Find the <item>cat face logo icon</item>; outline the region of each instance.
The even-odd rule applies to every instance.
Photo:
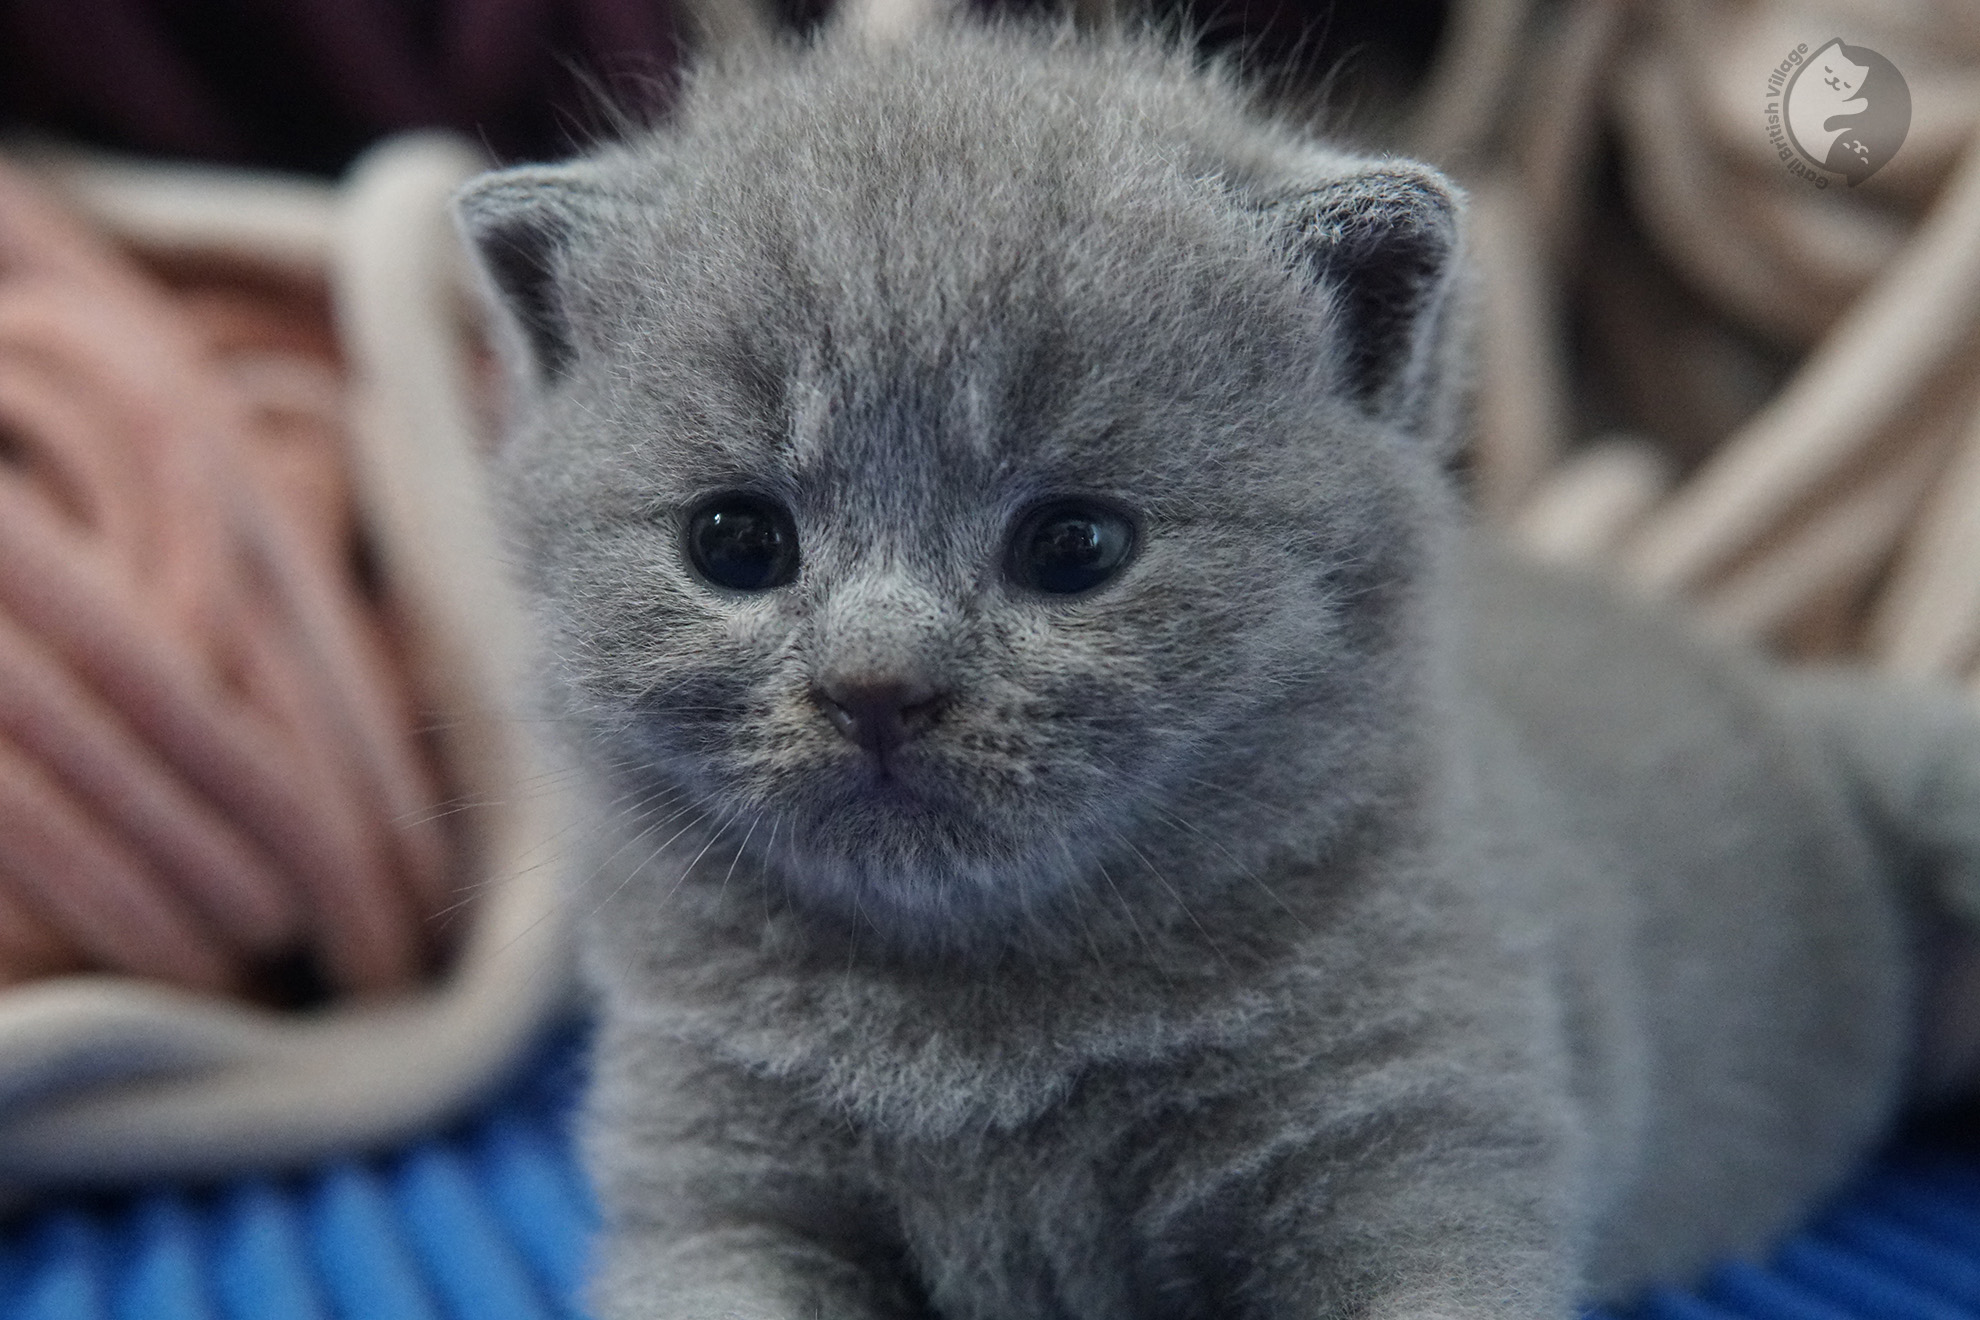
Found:
[[[1852,188],[1871,176],[1894,156],[1906,137],[1911,117],[1911,97],[1907,83],[1890,61],[1877,52],[1833,38],[1799,63],[1783,92],[1785,127],[1794,148],[1810,165],[1844,176]]]

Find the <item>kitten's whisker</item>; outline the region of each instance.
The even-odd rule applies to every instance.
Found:
[[[1092,924],[1084,903],[1076,903],[1081,933],[1103,973],[1109,970],[1099,941],[1095,936]],[[1080,869],[1079,862],[1066,835],[1062,833],[1056,836],[1059,848],[1065,856],[1068,874],[1076,875]]]
[[[1314,933],[1309,923],[1269,884],[1251,868],[1233,854],[1218,840],[1207,834],[1190,822],[1158,805],[1150,803],[1150,809],[1172,826],[1186,830],[1218,851],[1308,934]]]
[[[1268,883],[1220,842],[1190,822],[1163,807],[1160,803],[1151,799],[1144,806],[1173,827],[1181,828],[1208,844],[1223,856],[1302,928],[1310,934],[1311,926]],[[1126,777],[1125,769],[1104,752],[1094,751],[1092,755],[1119,776]],[[1201,779],[1191,779],[1190,782],[1209,785]],[[1234,790],[1221,789],[1228,793]]]
[[[483,794],[460,794],[441,799],[427,808],[394,814],[389,820],[396,825],[427,825],[477,810],[497,809],[538,799],[554,788],[571,781],[581,781],[589,776],[589,771],[583,766],[569,765],[527,776],[515,782],[522,791],[505,795]],[[642,764],[637,759],[628,760],[602,763],[609,769],[620,769]]]
[[[519,864],[503,875],[488,875],[454,885],[451,891],[460,897],[429,915],[428,921],[440,921],[449,919],[473,902],[478,901],[483,891],[514,876],[554,864],[564,855],[562,851],[553,851],[545,855],[542,850],[578,829],[585,823],[574,817],[550,835],[535,842],[528,853],[518,859]],[[568,890],[559,901],[559,905],[569,898]],[[587,882],[579,882],[579,889]]]
[[[740,862],[757,827],[762,821],[763,811],[759,808],[753,815],[749,828],[738,845],[735,856],[729,866],[718,889],[718,900],[726,896],[726,889]]]
[[[496,952],[500,953],[507,950],[536,930],[553,915],[573,901],[577,894],[573,891],[565,893],[545,911],[519,931]],[[640,867],[630,870],[620,884],[586,915],[586,920],[594,916],[622,890],[643,867],[644,863]],[[596,879],[602,868],[602,863],[578,888],[588,888]],[[620,848],[610,856],[615,857],[628,845],[622,843]],[[646,831],[642,832],[639,838],[646,838]]]
[[[710,814],[716,815],[716,824],[699,852],[688,863],[674,882],[662,896],[661,902],[665,902],[673,896],[729,827],[729,821],[720,818],[720,813],[706,813],[699,819],[706,820]],[[686,833],[693,825],[684,828],[681,833]],[[678,833],[675,838],[681,837]]]
[[[696,816],[673,835],[653,848],[637,865],[627,870],[625,877],[586,914],[586,920],[594,918],[637,878],[677,840],[707,818],[708,813],[704,810],[697,810]],[[661,898],[662,902],[671,897],[682,881],[678,880]],[[658,833],[658,828],[652,828],[650,833]],[[681,878],[685,879],[685,870]]]
[[[1184,776],[1185,782],[1222,794],[1249,808],[1255,808],[1269,811],[1288,821],[1297,821],[1302,819],[1297,811],[1216,782],[1198,777]]]
[[[855,885],[853,893],[855,919],[848,934],[846,963],[842,975],[842,989],[850,1001],[853,987],[853,976],[856,966],[857,942],[862,922],[867,920],[864,913],[863,898],[859,887]]]
[[[677,812],[673,816],[648,824],[620,843],[611,853],[596,863],[584,879],[573,885],[566,898],[573,898],[591,887],[612,863],[629,848],[635,847],[681,814]],[[629,805],[623,794],[608,805],[614,823],[621,822],[659,801],[664,805],[676,799],[684,790],[671,786],[663,786],[644,793]],[[574,822],[552,837],[560,837],[574,826]]]
[[[582,816],[574,813],[563,825],[548,835],[536,841],[523,859],[532,868],[552,865],[577,848],[575,843],[561,849],[555,846],[565,841],[586,823]],[[624,813],[620,809],[625,803],[625,797],[618,797],[606,805],[606,815],[615,821],[622,818]],[[577,883],[576,888],[586,887],[595,876]]]
[[[1188,904],[1181,893],[1130,838],[1116,827],[1109,825],[1108,830],[1137,857],[1143,866],[1170,896],[1184,915],[1202,936],[1205,942],[1227,969],[1235,975],[1235,967]]]
[[[1112,892],[1148,957],[1151,964],[1159,966],[1160,962],[1153,945],[1136,916],[1132,906],[1103,863],[1096,860],[1094,864],[1108,888]]]

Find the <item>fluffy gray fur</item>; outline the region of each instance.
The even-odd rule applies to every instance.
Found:
[[[1460,199],[1432,170],[1341,155],[1254,116],[1227,80],[1154,43],[955,25],[893,45],[834,35],[697,73],[672,123],[572,163],[489,175],[459,205],[509,325],[520,402],[499,466],[516,548],[544,630],[545,691],[598,795],[591,968],[604,1005],[588,1145],[610,1223],[595,1305],[603,1317],[681,1320],[1163,1320],[1187,1317],[1548,1317],[1768,1242],[1878,1141],[1918,1070],[1918,1004],[1942,924],[1933,884],[1980,861],[1980,736],[1952,699],[1774,675],[1587,585],[1512,568],[1466,531],[1442,472],[1457,392],[1452,305]],[[1044,597],[1002,572],[1013,521],[1041,498],[1072,492],[1130,511],[1140,546],[1121,575],[1087,596]],[[683,518],[709,492],[754,490],[793,511],[803,561],[789,586],[740,594],[701,581],[683,557]],[[941,694],[933,723],[883,759],[838,735],[812,694],[849,674]]]

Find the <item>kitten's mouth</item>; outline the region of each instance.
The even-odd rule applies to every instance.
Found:
[[[933,786],[928,768],[897,752],[864,755],[850,776],[852,789],[865,801],[923,812],[940,805],[937,796],[929,791]]]
[[[869,758],[858,773],[858,783],[862,790],[883,798],[912,797],[912,792],[906,780],[895,767],[883,760]]]
[[[876,832],[898,839],[928,836],[946,837],[980,828],[979,809],[928,757],[893,755],[881,758],[863,754],[857,761],[838,765],[819,778],[814,805],[823,819],[833,822],[828,831],[843,838],[857,838]]]

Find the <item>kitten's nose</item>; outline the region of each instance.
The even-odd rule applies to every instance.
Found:
[[[926,681],[895,679],[827,679],[813,690],[813,699],[841,735],[875,755],[882,755],[921,733],[934,722],[946,695]]]

